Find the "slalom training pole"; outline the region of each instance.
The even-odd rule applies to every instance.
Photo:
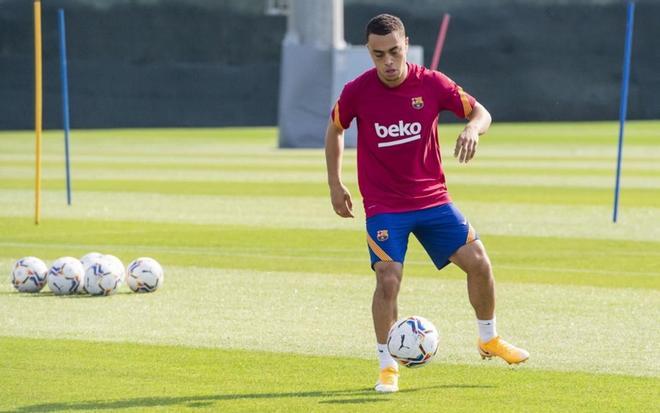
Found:
[[[41,157],[42,125],[42,50],[41,27],[41,4],[40,0],[35,0],[33,5],[34,13],[34,40],[35,62],[35,127],[36,149],[35,197],[35,225],[40,224],[41,190]]]
[[[450,15],[446,12],[443,17],[438,35],[434,52],[430,69],[433,70],[437,70],[439,64],[440,58],[446,37],[447,32],[450,19]]]
[[[59,40],[61,85],[62,103],[62,111],[65,147],[66,182],[67,198],[67,204],[71,206],[71,189],[70,166],[69,143],[70,126],[68,88],[68,81],[66,49],[66,37],[64,13],[64,9],[58,9],[58,22]]]
[[[622,152],[624,133],[624,129],[627,113],[628,90],[631,58],[632,38],[634,19],[634,13],[635,5],[634,1],[629,1],[627,5],[627,18],[623,66],[623,70],[621,90],[620,112],[619,115],[620,121],[618,147],[616,176],[614,197],[613,222],[616,223],[618,216],[618,209],[620,186],[620,181],[622,157]]]

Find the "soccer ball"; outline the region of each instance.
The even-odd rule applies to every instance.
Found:
[[[122,261],[117,257],[113,255],[107,254],[106,253],[103,257],[111,263],[111,265],[115,266],[115,267],[120,274],[121,276],[121,282],[123,283],[125,280],[126,273],[124,265]]]
[[[406,367],[421,367],[429,363],[437,352],[439,341],[439,336],[437,330],[433,324],[425,318],[418,316],[411,316],[397,321],[391,328],[388,334],[388,339],[387,344],[389,353],[398,363]]]
[[[47,281],[49,289],[56,295],[74,294],[74,293],[78,292],[83,282],[85,272],[81,263],[78,259],[71,257],[61,257],[54,262],[48,273]]]
[[[85,271],[85,276],[84,285],[85,291],[92,295],[113,295],[121,285],[123,281],[123,268],[118,267],[115,263],[103,256],[94,259],[89,267]]]
[[[81,257],[80,261],[83,266],[84,271],[85,270],[90,266],[91,266],[94,261],[95,260],[103,256],[103,254],[98,252],[91,252]]]
[[[163,284],[164,278],[163,269],[157,261],[148,257],[140,257],[131,262],[128,267],[127,277],[126,278],[127,284],[132,291],[139,293],[154,292]]]
[[[40,291],[44,286],[46,284],[48,269],[44,262],[38,258],[31,256],[30,256],[19,259],[15,264],[11,273],[11,281],[17,291],[24,292],[35,293]]]
[[[103,257],[103,254],[98,252],[91,252],[81,257],[80,261],[83,267],[83,275],[78,291],[80,293],[87,293],[85,286],[85,273],[88,268],[99,258]]]

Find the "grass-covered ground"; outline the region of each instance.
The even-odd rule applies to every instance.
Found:
[[[16,339],[0,340],[2,354],[22,354],[10,359],[0,379],[3,390],[3,404],[9,412],[102,411],[243,411],[247,412],[276,411],[288,412],[295,411],[376,412],[406,410],[469,412],[482,411],[487,407],[501,406],[499,410],[510,412],[550,411],[554,412],[581,411],[616,412],[627,411],[636,412],[651,411],[651,402],[659,396],[657,386],[650,379],[612,375],[598,375],[574,372],[559,372],[536,369],[487,368],[463,365],[432,364],[427,368],[404,373],[405,388],[396,395],[375,394],[367,377],[373,377],[373,362],[369,360],[246,351],[182,347],[52,340]],[[26,398],[26,387],[31,387],[32,397]]]
[[[464,167],[450,157],[458,127],[440,127],[450,193],[478,231],[494,263],[498,285],[498,326],[501,334],[531,351],[531,361],[513,369],[498,361],[482,362],[475,349],[476,328],[465,290],[464,276],[454,266],[437,273],[417,242],[411,240],[400,301],[400,315],[417,313],[433,320],[443,338],[437,360],[427,368],[402,372],[400,394],[382,396],[370,391],[377,374],[370,314],[373,276],[369,268],[355,169],[355,151],[347,151],[344,178],[356,198],[358,219],[342,220],[334,215],[328,199],[322,150],[277,150],[275,128],[74,131],[72,135],[73,206],[66,206],[62,134],[46,133],[44,141],[42,224],[34,226],[34,138],[31,132],[0,132],[0,274],[5,281],[0,283],[0,411],[168,410],[223,411],[389,411],[436,406],[444,411],[653,411],[660,402],[660,363],[656,358],[660,336],[660,163],[659,122],[631,122],[627,125],[619,223],[611,223],[617,128],[613,123],[495,125],[481,142],[476,160]],[[152,295],[134,295],[125,287],[113,298],[55,297],[45,290],[37,295],[16,294],[7,280],[12,262],[23,255],[35,255],[50,263],[62,255],[80,256],[91,251],[111,253],[127,262],[139,256],[152,256],[162,263],[167,274],[163,288]]]

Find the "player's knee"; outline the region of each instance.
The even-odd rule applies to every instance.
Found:
[[[491,267],[490,259],[489,258],[482,243],[477,241],[473,243],[469,244],[468,257],[469,257],[468,261],[470,266],[477,271],[490,271]]]
[[[491,263],[487,255],[485,254],[477,254],[470,260],[468,270],[468,274],[479,277],[492,277],[492,268]]]
[[[396,299],[398,295],[400,284],[399,280],[393,276],[385,276],[380,279],[378,283],[377,288],[382,298],[388,301]]]
[[[477,264],[477,272],[482,275],[488,277],[492,276],[492,267],[489,258],[486,256],[482,256],[479,260]]]

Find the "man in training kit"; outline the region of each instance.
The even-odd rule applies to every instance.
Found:
[[[480,135],[488,131],[491,121],[490,113],[471,96],[444,74],[407,62],[408,39],[402,22],[398,17],[382,14],[371,19],[366,28],[367,46],[375,67],[346,84],[332,111],[325,138],[326,158],[332,205],[336,213],[342,217],[353,217],[351,195],[342,182],[343,132],[355,117],[358,129],[357,150],[358,179],[366,215],[367,243],[377,281],[372,304],[372,311],[381,370],[374,390],[381,392],[398,392],[398,365],[390,356],[386,346],[388,331],[397,318],[397,300],[409,234],[413,232],[439,270],[452,262],[466,272],[469,299],[476,312],[479,336],[477,348],[482,358],[499,357],[510,363],[520,363],[528,359],[529,353],[504,341],[496,334],[494,280],[491,265],[484,247],[472,226],[453,204],[447,191],[437,136],[438,113],[447,109],[468,122],[456,141],[454,156],[462,163],[468,163],[475,155]]]

